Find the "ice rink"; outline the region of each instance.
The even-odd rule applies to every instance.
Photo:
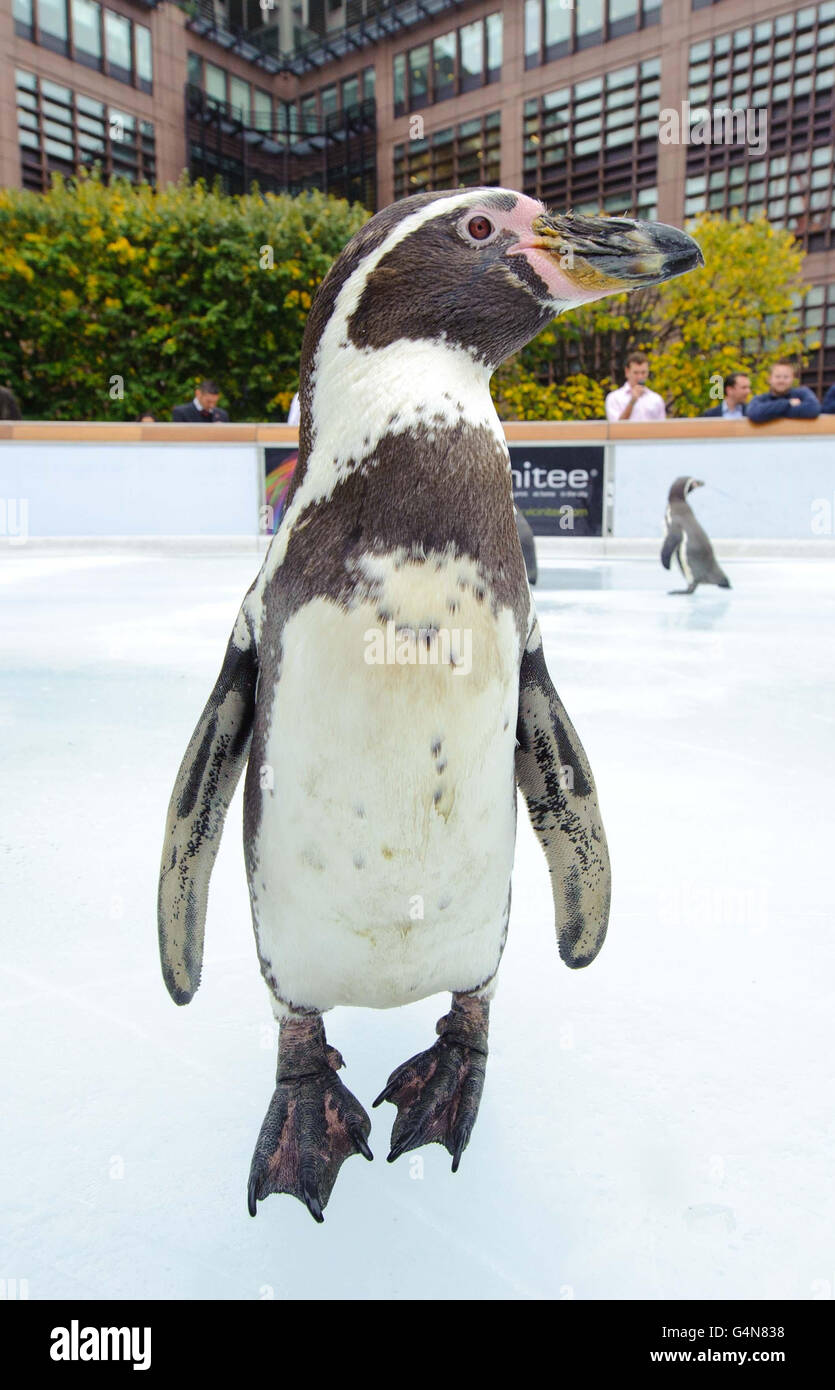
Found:
[[[158,864],[167,803],[180,758],[216,676],[236,611],[260,564],[258,554],[51,553],[23,546],[0,558],[1,712],[3,734],[2,863],[0,1278],[25,1281],[30,1299],[65,1298],[820,1298],[835,1292],[832,1069],[835,974],[833,801],[835,561],[726,561],[733,589],[669,598],[670,578],[655,561],[566,561],[543,572],[536,594],[550,672],[592,760],[613,858],[614,900],[608,941],[589,969],[570,973],[557,957],[547,866],[521,806],[510,933],[492,1013],[491,1050],[480,1117],[457,1176],[439,1145],[386,1164],[393,1106],[371,1112],[374,1161],[345,1164],[320,1228],[291,1197],[269,1197],[253,1222],[245,1212],[248,1164],[275,1081],[275,1034],[252,938],[236,795],[212,883],[202,986],[189,1008],[174,1007],[159,974],[155,913]],[[448,998],[441,995],[399,1011],[334,1010],[325,1023],[348,1065],[341,1077],[367,1108],[394,1067],[431,1043]]]

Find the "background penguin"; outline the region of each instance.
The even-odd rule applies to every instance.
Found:
[[[689,586],[686,590],[668,591],[672,594],[692,594],[700,583],[714,584],[724,588],[731,588],[730,582],[717,563],[710,539],[696,518],[686,498],[695,488],[704,486],[703,481],[680,476],[671,486],[665,517],[667,530],[661,553],[661,563],[668,570],[674,555]]]
[[[519,783],[551,871],[560,955],[574,969],[590,963],[605,937],[610,896],[609,860],[594,782],[583,748],[549,679],[515,523],[508,451],[488,387],[492,371],[567,307],[675,276],[703,262],[696,243],[676,229],[618,219],[551,216],[539,202],[509,190],[483,188],[417,195],[378,212],[346,246],[319,289],[308,319],[302,351],[300,450],[282,522],[235,623],[220,675],[186,751],[170,802],[159,885],[159,939],[164,980],[175,1002],[188,1003],[199,984],[209,878],[229,802],[248,757],[244,802],[245,856],[258,955],[280,1029],[276,1087],[253,1156],[248,1189],[249,1211],[270,1192],[292,1193],[320,1220],[342,1162],[357,1151],[369,1158],[369,1115],[336,1074],[343,1060],[327,1042],[321,1014],[336,1005],[392,1008],[447,990],[453,998],[434,1045],[394,1070],[379,1097],[397,1106],[389,1160],[428,1141],[444,1143],[457,1169],[477,1114],[485,1074],[489,1004],[507,931]],[[375,659],[391,638],[392,657]]]

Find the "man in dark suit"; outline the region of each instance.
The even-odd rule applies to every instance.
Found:
[[[732,372],[724,379],[724,398],[719,404],[701,413],[701,418],[713,417],[734,418],[743,418],[746,414],[746,404],[750,396],[750,380],[747,374],[743,372]]]
[[[172,422],[228,422],[229,417],[226,411],[216,406],[221,392],[218,387],[212,380],[205,380],[196,388],[194,399],[186,405],[175,406],[172,413]]]

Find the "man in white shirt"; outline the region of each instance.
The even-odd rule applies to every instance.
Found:
[[[649,361],[644,353],[636,351],[628,356],[625,369],[625,385],[607,394],[605,405],[607,419],[611,422],[662,420],[666,418],[666,409],[662,397],[648,388],[645,384],[649,374]]]

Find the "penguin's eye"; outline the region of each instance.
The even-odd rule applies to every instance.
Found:
[[[484,216],[476,216],[469,221],[467,225],[467,231],[472,238],[477,241],[484,241],[490,236],[494,229],[492,223]]]

